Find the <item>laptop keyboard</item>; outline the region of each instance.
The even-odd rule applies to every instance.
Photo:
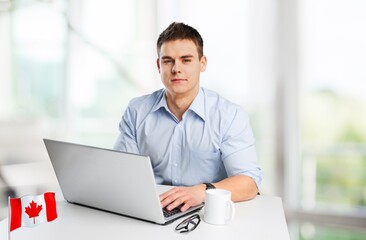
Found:
[[[166,207],[162,209],[163,211],[164,217],[170,217],[176,214],[181,212],[180,208],[183,206],[181,205],[171,210],[170,211],[166,209]]]

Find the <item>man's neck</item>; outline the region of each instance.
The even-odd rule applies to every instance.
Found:
[[[197,95],[198,95],[198,90],[195,94],[188,95],[188,96],[179,94],[171,95],[168,93],[166,94],[167,104],[170,111],[174,114],[176,118],[180,121],[182,120],[183,115],[190,106],[194,100]]]

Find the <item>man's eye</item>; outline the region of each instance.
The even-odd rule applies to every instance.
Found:
[[[186,63],[191,62],[191,60],[189,59],[184,59],[183,62]]]
[[[169,64],[172,63],[172,60],[171,60],[165,59],[167,60],[163,60],[164,65],[165,64]]]

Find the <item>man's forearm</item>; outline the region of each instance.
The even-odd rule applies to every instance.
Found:
[[[220,189],[224,189],[228,190],[232,192],[232,200],[235,202],[243,201],[247,200],[252,199],[257,195],[258,191],[258,189],[255,182],[251,177],[243,175],[236,175],[238,176],[233,176],[222,180],[214,184],[215,187]]]
[[[187,187],[175,187],[160,195],[160,200],[163,207],[168,207],[168,211],[177,207],[182,204],[181,211],[185,211],[192,206],[196,206],[201,203],[205,201],[205,192],[206,184],[200,184],[195,186]],[[251,199],[255,197],[258,191],[256,184],[253,179],[247,176],[241,175],[227,178],[217,183],[213,183],[216,188],[220,189],[224,189],[228,190],[232,192],[232,200],[235,202],[243,201]]]

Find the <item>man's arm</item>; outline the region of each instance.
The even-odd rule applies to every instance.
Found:
[[[205,201],[205,193],[206,185],[204,184],[194,186],[190,187],[177,187],[170,190],[160,195],[160,200],[163,208],[166,206],[169,211],[182,204],[181,211],[185,211],[189,208],[200,204]],[[232,201],[237,202],[252,199],[256,196],[258,190],[257,186],[255,182],[251,177],[244,175],[239,175],[235,176],[229,177],[218,182],[213,184],[216,188],[221,189],[225,189],[231,191],[232,195]]]
[[[136,140],[136,135],[134,123],[135,123],[135,117],[132,112],[130,108],[128,107],[123,115],[121,120],[119,124],[119,132],[120,132],[116,141],[113,148],[115,150],[132,153],[139,154],[139,151],[138,146]]]
[[[258,192],[258,190],[257,186],[255,182],[251,177],[244,175],[236,175],[238,176],[233,176],[222,180],[222,181],[215,183],[214,184],[215,187],[219,189],[224,189],[228,190],[232,192],[232,201],[236,202],[248,200],[255,198]]]

